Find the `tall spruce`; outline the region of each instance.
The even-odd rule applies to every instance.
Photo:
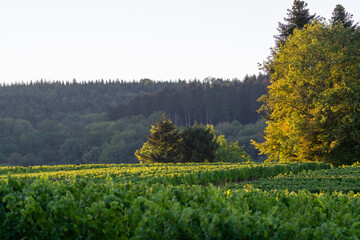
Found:
[[[277,29],[279,31],[279,35],[275,36],[276,42],[276,44],[277,48],[280,44],[284,44],[285,40],[291,35],[292,35],[294,30],[297,29],[303,29],[305,25],[312,23],[315,17],[315,14],[311,15],[306,7],[307,7],[307,3],[303,1],[299,0],[294,0],[292,8],[287,10],[288,11],[287,15],[284,19],[287,23],[283,23],[279,22],[279,25]]]
[[[347,12],[343,6],[339,4],[337,4],[333,11],[331,19],[332,24],[335,25],[341,22],[341,25],[342,23],[343,27],[348,28],[354,30],[358,29],[358,23],[354,24],[354,22],[352,19],[353,15]]]

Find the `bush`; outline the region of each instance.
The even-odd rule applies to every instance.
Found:
[[[183,131],[182,135],[182,139],[180,143],[180,149],[182,156],[182,162],[213,162],[215,158],[215,151],[219,148],[219,144],[216,142],[216,138],[213,127],[209,125],[205,127],[196,124],[192,127],[188,127]]]
[[[215,162],[251,162],[252,160],[251,156],[246,153],[243,148],[243,147],[239,146],[238,142],[231,142],[229,145],[227,142],[224,135],[221,135],[217,137],[217,143],[219,144],[219,148],[216,150],[215,155]]]

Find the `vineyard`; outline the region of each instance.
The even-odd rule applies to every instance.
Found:
[[[270,239],[357,239],[360,235],[360,165],[335,168],[327,164],[315,163],[288,163],[256,164],[218,163],[196,164],[185,164],[119,165],[114,164],[45,166],[31,167],[0,167],[0,239]]]
[[[304,189],[304,188],[313,193],[327,192],[329,193],[334,191],[346,193],[352,191],[356,193],[360,193],[360,164],[355,164],[351,166],[345,166],[338,168],[325,169],[314,171],[304,171],[300,173],[281,173],[275,177],[265,178],[255,182],[244,181],[239,184],[229,184],[228,187],[236,189],[242,186],[245,186],[249,184],[256,188],[258,188],[267,191],[274,189],[286,189],[290,191],[298,191]]]

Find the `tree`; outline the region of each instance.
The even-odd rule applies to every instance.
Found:
[[[156,126],[152,126],[150,131],[151,133],[147,141],[140,150],[135,151],[135,155],[141,163],[149,163],[160,162],[167,163],[174,162],[172,163],[178,162],[181,156],[178,147],[181,137],[180,132],[175,124],[173,124],[167,116],[163,114],[161,119],[157,122]]]
[[[294,30],[297,29],[303,29],[305,25],[312,23],[315,17],[315,14],[311,15],[306,7],[307,7],[307,3],[303,1],[299,0],[294,0],[292,8],[287,10],[288,11],[287,15],[288,17],[283,19],[287,22],[285,23],[280,23],[279,21],[279,25],[277,29],[279,31],[279,35],[275,36],[276,41],[276,45],[279,46],[280,44],[284,44],[285,40],[291,35],[292,35]]]
[[[358,28],[358,24],[357,22],[354,26],[354,22],[352,19],[353,15],[345,11],[345,9],[342,5],[338,4],[337,4],[333,11],[331,19],[332,24],[335,25],[339,23],[340,23],[344,26],[342,27],[353,29],[351,30],[355,30]]]
[[[80,140],[77,138],[68,138],[61,147],[59,151],[60,157],[60,161],[57,163],[66,164],[77,164],[81,162],[81,161]]]
[[[284,44],[287,38],[292,35],[295,29],[303,29],[306,25],[310,24],[314,21],[316,14],[311,15],[306,7],[307,7],[307,3],[303,1],[299,0],[294,0],[293,4],[291,9],[287,9],[288,13],[287,14],[288,17],[283,19],[287,22],[283,23],[279,22],[279,25],[277,29],[279,32],[279,34],[274,36],[275,40],[276,38],[275,48],[279,48],[283,44]],[[263,70],[269,74],[272,74],[274,71],[273,62],[275,57],[276,51],[275,49],[271,48],[271,54],[264,63],[260,66]]]
[[[213,162],[215,158],[215,153],[219,146],[220,145],[216,142],[216,138],[212,124],[205,127],[196,124],[192,127],[188,127],[183,131],[182,136],[182,140],[180,143],[180,148],[182,155],[182,162]]]
[[[254,143],[261,153],[269,155],[269,160],[292,161],[314,161],[331,162],[335,164],[348,164],[358,160],[360,156],[360,56],[360,33],[346,28],[341,25],[332,26],[325,23],[316,22],[302,30],[295,30],[293,35],[281,46],[276,50],[273,65],[274,72],[271,76],[271,84],[268,89],[268,94],[260,98],[264,103],[260,109],[267,114],[267,124],[264,143]]]
[[[224,135],[221,135],[217,137],[217,143],[219,144],[219,148],[216,150],[215,155],[215,161],[218,162],[252,162],[251,156],[246,153],[243,148],[244,147],[240,147],[237,141],[235,142],[231,142],[229,145]]]
[[[23,156],[20,154],[16,152],[13,152],[7,159],[7,163],[13,166],[18,166],[23,164]]]

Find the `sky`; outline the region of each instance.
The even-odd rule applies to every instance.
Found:
[[[278,21],[283,22],[288,10],[292,6],[293,0],[259,0],[255,1],[243,0],[30,0],[0,0],[0,83],[28,82],[43,79],[51,81],[55,80],[70,81],[74,79],[78,81],[118,79],[129,81],[147,78],[154,80],[178,80],[202,79],[209,77],[228,79],[243,79],[246,74],[252,75],[260,72],[258,65],[266,59],[275,43],[273,36],[277,34]],[[353,19],[360,22],[360,0],[307,0],[309,11],[329,19],[336,4],[342,4],[349,13],[353,14]]]

